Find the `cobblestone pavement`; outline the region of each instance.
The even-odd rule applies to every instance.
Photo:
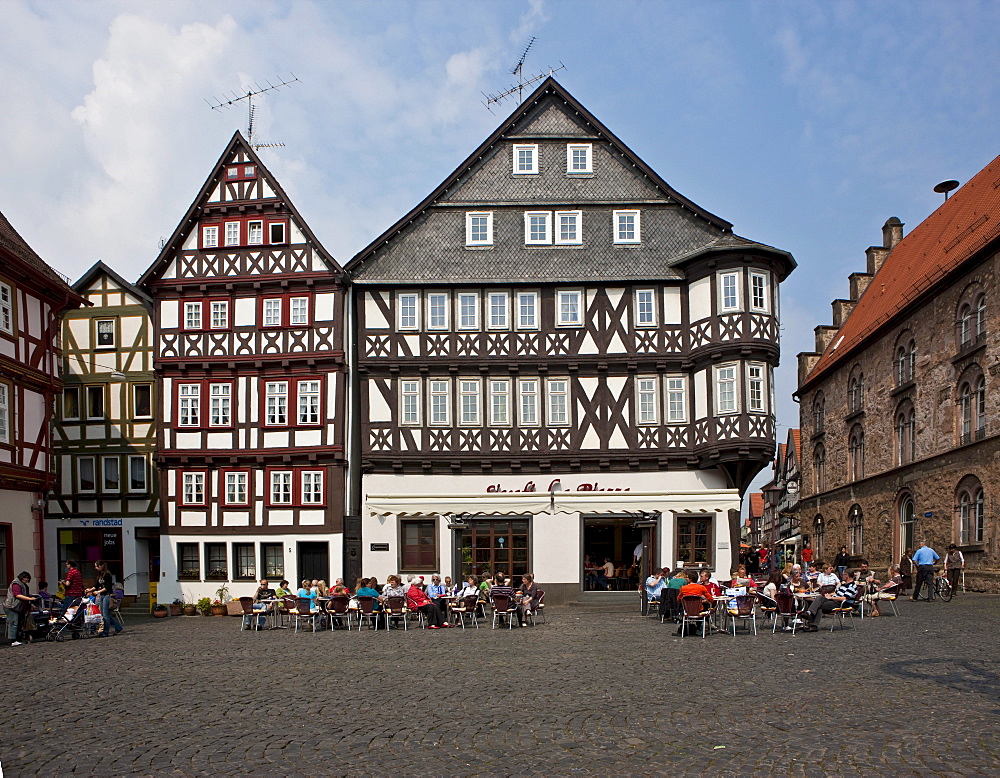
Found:
[[[633,612],[596,612],[573,607],[551,608],[547,624],[520,630],[460,630],[295,634],[287,631],[241,632],[236,618],[183,617],[130,623],[118,638],[0,648],[5,677],[0,698],[0,760],[5,778],[33,775],[497,775],[546,774],[855,775],[872,772],[897,775],[996,775],[1000,761],[1000,664],[995,635],[1000,616],[1000,597],[967,594],[948,604],[899,602],[900,618],[865,619],[857,628],[808,634],[716,635],[678,639],[674,628]]]

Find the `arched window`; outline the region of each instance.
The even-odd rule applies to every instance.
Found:
[[[975,384],[974,390],[974,394],[976,410],[976,427],[975,438],[979,440],[985,437],[986,415],[985,402],[986,404],[985,387],[985,377],[980,375]]]
[[[850,377],[848,387],[848,405],[850,414],[863,410],[864,406],[864,376],[860,369],[855,368]]]
[[[915,366],[915,342],[911,339],[898,346],[895,353],[894,366],[895,364],[896,385],[900,386],[914,380]]]
[[[894,426],[896,441],[896,457],[898,465],[904,465],[915,460],[915,414],[912,402],[907,400],[898,407],[894,419]]]
[[[813,542],[814,558],[821,559],[824,557],[825,549],[825,527],[822,515],[815,515],[813,526]]]
[[[963,295],[959,306],[957,320],[957,336],[960,351],[980,342],[985,338],[986,296],[976,290],[975,285],[971,290],[967,290]]]
[[[964,304],[959,311],[959,324],[958,328],[959,342],[960,349],[964,349],[970,345],[973,339],[973,307],[969,304]]]
[[[860,425],[855,425],[851,430],[849,438],[849,472],[851,480],[859,480],[864,478],[864,432]]]
[[[977,341],[981,340],[985,337],[986,331],[986,295],[980,295],[976,302],[976,337]]]
[[[982,486],[978,478],[970,475],[961,480],[956,491],[957,504],[956,509],[957,516],[959,543],[965,545],[984,542],[984,494]]]
[[[813,413],[814,433],[818,434],[825,431],[825,397],[822,392],[818,392],[814,400],[813,407]]]
[[[850,545],[849,550],[852,555],[863,555],[863,512],[860,506],[856,504],[850,508],[848,516],[850,539]]]
[[[907,494],[900,502],[899,509],[900,531],[900,540],[901,552],[912,554],[914,550],[915,540],[915,515],[913,499]]]
[[[958,427],[959,445],[965,445],[975,440],[979,440],[985,437],[986,417],[986,409],[985,378],[977,364],[965,372],[960,380],[957,398],[958,408]]]
[[[815,492],[819,493],[826,490],[826,471],[825,448],[822,444],[818,444],[814,450],[813,466],[814,472],[814,484]]]

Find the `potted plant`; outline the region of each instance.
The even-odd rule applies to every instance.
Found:
[[[194,616],[198,615],[198,610],[196,605],[192,603],[183,603],[183,615],[188,616]]]
[[[197,601],[196,608],[198,612],[205,616],[211,616],[211,607],[212,603],[210,597],[202,597]]]
[[[170,616],[178,616],[182,615],[184,604],[183,599],[177,597],[173,602],[169,604],[168,608]]]
[[[152,614],[154,618],[164,618],[168,616],[168,608],[166,604],[158,603],[154,608]]]
[[[223,584],[216,592],[216,598],[212,603],[211,610],[213,616],[223,616],[227,615],[227,609],[226,602],[229,598],[229,590],[226,584]]]

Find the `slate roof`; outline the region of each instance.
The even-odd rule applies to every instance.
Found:
[[[733,235],[731,224],[698,206],[673,189],[556,82],[551,76],[475,151],[437,189],[345,265],[356,283],[531,283],[556,282],[676,280],[685,277],[680,265],[708,252],[749,251],[778,255],[789,273],[795,264],[789,253]],[[524,246],[524,212],[528,210],[581,210],[583,246]],[[465,245],[465,212],[488,209],[494,213],[494,245],[470,248]],[[642,244],[622,245],[612,243],[612,209],[640,208]],[[514,175],[511,170],[511,147],[514,142],[539,145],[539,174],[530,176]],[[566,174],[566,143],[592,143],[592,175]]]
[[[0,211],[0,246],[16,258],[45,278],[53,282],[58,287],[66,291],[71,291],[68,282],[43,260],[38,255],[26,242],[13,227],[4,214]]]
[[[1000,237],[1000,157],[997,157],[958,190],[893,248],[852,311],[798,391],[804,391],[865,346],[871,336],[894,321],[950,274],[954,272],[983,248]]]

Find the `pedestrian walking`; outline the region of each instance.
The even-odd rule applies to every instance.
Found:
[[[917,567],[917,576],[914,591],[911,599],[916,602],[919,598],[922,584],[926,583],[928,590],[928,600],[934,600],[934,564],[940,557],[931,547],[927,546],[925,540],[920,540],[918,548],[914,553],[912,558]]]

